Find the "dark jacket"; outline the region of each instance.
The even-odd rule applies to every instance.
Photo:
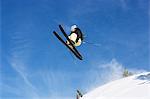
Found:
[[[76,33],[77,34],[77,38],[76,41],[77,43],[80,37],[82,42],[83,38],[83,35],[80,29],[78,28],[76,28],[75,31],[71,32],[70,36],[72,33]]]

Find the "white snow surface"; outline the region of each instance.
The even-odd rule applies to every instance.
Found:
[[[82,96],[84,97],[80,98],[81,99],[150,99],[150,72],[145,72],[147,73],[143,73],[139,74],[124,78],[117,80],[111,82],[101,86]]]

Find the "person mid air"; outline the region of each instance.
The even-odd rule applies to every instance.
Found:
[[[68,37],[71,41],[75,47],[78,46],[80,46],[82,43],[83,39],[83,35],[81,31],[77,26],[78,25],[72,25],[71,28],[71,32],[69,36]],[[67,44],[72,48],[69,42],[70,41],[66,41]]]
[[[67,35],[67,34],[61,25],[59,25],[59,28],[65,38],[66,39],[68,40],[64,40],[56,31],[53,31],[53,33],[59,41],[71,51],[79,60],[83,60],[83,58],[79,51],[76,49],[76,47],[81,45],[83,41],[83,36],[81,30],[76,26],[78,25],[74,25],[71,27],[71,31],[70,35]]]

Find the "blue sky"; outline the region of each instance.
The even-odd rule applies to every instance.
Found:
[[[1,36],[1,47],[0,84],[0,97],[7,99],[34,99],[32,98],[41,99],[56,99],[69,98],[74,99],[76,90],[79,89],[85,93],[99,85],[103,84],[108,81],[118,78],[124,67],[134,72],[149,71],[149,38],[148,19],[149,15],[148,8],[149,0],[78,0],[74,1],[68,0],[2,0],[1,5],[1,9],[2,13],[1,18],[2,23]],[[59,24],[63,25],[65,31],[69,34],[71,25],[76,24],[79,26],[86,37],[85,41],[96,44],[93,45],[86,43],[79,47],[78,48],[84,58],[83,62],[73,57],[68,51],[56,38],[52,33],[54,30],[61,34],[60,30],[58,28]]]

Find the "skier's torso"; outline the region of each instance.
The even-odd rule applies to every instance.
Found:
[[[76,28],[75,31],[72,31],[69,36],[69,40],[70,38],[74,43],[75,46],[80,46],[83,40],[83,36],[81,30],[78,28]]]
[[[83,36],[81,30],[79,28],[75,28],[77,29],[73,32],[70,33],[76,33],[77,35],[77,41],[80,37],[82,41],[83,40]]]

